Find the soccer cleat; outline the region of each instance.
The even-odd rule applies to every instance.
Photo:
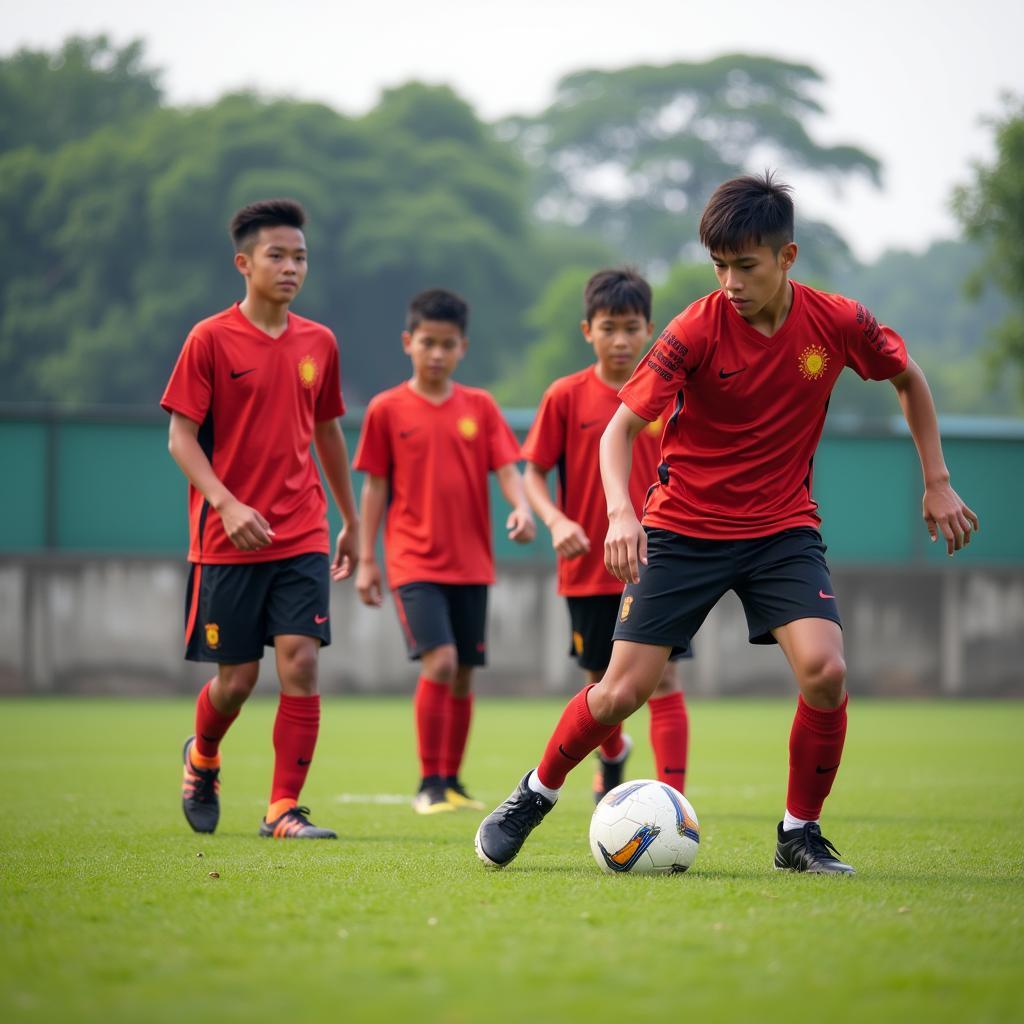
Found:
[[[530,774],[528,771],[507,800],[486,817],[479,827],[475,837],[475,847],[478,857],[487,865],[498,868],[504,867],[514,859],[533,830],[553,807],[554,802],[528,788],[527,781]]]
[[[451,812],[455,810],[455,805],[448,799],[445,781],[438,776],[432,776],[422,781],[420,789],[412,800],[412,806],[416,813],[423,815],[428,815]]]
[[[486,809],[483,802],[472,797],[457,778],[447,778],[446,783],[446,789],[445,793],[447,801],[457,810],[465,810],[482,811]]]
[[[799,829],[784,831],[781,821],[778,826],[778,839],[774,862],[775,869],[821,874],[851,875],[855,873],[854,868],[839,859],[839,851],[821,833],[820,825],[813,821]]]
[[[259,828],[260,837],[284,839],[337,839],[337,834],[331,830],[317,827],[308,820],[309,808],[297,805],[288,809],[272,822],[263,819]]]
[[[613,762],[606,761],[600,754],[600,750],[597,751],[600,766],[595,773],[593,784],[593,795],[595,804],[600,803],[606,793],[618,786],[624,781],[624,769],[626,761],[633,747],[632,738],[624,732],[622,736],[624,747],[623,751],[617,760]]]
[[[219,820],[219,769],[200,769],[193,766],[190,757],[191,749],[195,742],[195,737],[191,736],[186,740],[183,750],[183,761],[182,804],[185,817],[192,829],[199,833],[214,833]]]

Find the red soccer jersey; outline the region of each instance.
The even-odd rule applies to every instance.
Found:
[[[604,540],[608,529],[607,506],[600,474],[599,451],[600,436],[620,404],[616,390],[599,379],[594,365],[584,370],[554,381],[545,393],[522,450],[522,457],[545,471],[558,467],[558,505],[565,515],[582,526],[591,544],[589,553],[573,559],[558,558],[558,593],[565,596],[585,596],[621,593],[622,585],[604,567]],[[658,418],[637,436],[633,449],[629,491],[638,516],[641,514],[648,491],[657,480],[663,419]]]
[[[696,302],[671,321],[621,392],[620,399],[639,416],[653,421],[672,397],[677,404],[664,433],[662,457],[668,468],[668,483],[657,486],[647,503],[644,524],[699,538],[738,539],[761,537],[798,526],[818,528],[820,521],[812,494],[813,457],[822,432],[830,393],[843,367],[850,366],[864,379],[887,380],[906,369],[908,356],[901,336],[879,324],[864,306],[842,296],[827,294],[794,282],[792,306],[783,326],[769,339],[740,316],[720,290]]]
[[[449,398],[437,405],[414,391],[408,382],[378,394],[368,405],[353,466],[366,473],[388,479],[390,492],[384,535],[388,583],[393,589],[410,582],[458,584],[487,584],[495,582],[488,481],[488,473],[519,459],[517,442],[493,398],[483,390],[454,384]]]
[[[344,413],[336,339],[327,327],[289,312],[287,330],[276,340],[251,323],[236,305],[197,324],[188,335],[161,401],[162,407],[200,424],[198,440],[210,460],[214,473],[237,499],[261,513],[275,533],[270,546],[254,551],[239,551],[227,537],[220,518],[196,489],[189,486],[190,561],[198,563],[243,563],[268,561],[305,553],[330,551],[324,490],[310,450],[315,423],[334,419]]]

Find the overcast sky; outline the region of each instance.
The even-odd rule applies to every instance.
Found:
[[[560,75],[581,68],[706,59],[727,52],[758,53],[811,64],[826,77],[819,97],[828,113],[808,127],[821,143],[859,144],[883,160],[884,188],[852,183],[839,194],[811,186],[792,172],[800,208],[839,227],[862,259],[892,247],[922,249],[930,240],[958,232],[947,205],[952,186],[969,179],[971,161],[992,156],[991,131],[981,121],[1000,113],[1002,92],[1024,93],[1024,1],[993,0],[976,9],[961,0],[783,0],[773,3],[744,0],[514,0],[396,0],[288,3],[283,0],[177,0],[171,4],[129,0],[32,0],[0,0],[0,52],[7,54],[22,46],[53,48],[69,34],[109,33],[118,44],[143,36],[151,63],[166,69],[163,81],[170,102],[205,103],[230,90],[249,86],[267,94],[319,99],[345,112],[358,113],[373,105],[381,89],[413,79],[450,84],[487,119],[544,108]]]

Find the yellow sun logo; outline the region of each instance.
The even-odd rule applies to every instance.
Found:
[[[801,375],[807,380],[817,380],[821,378],[828,366],[830,360],[827,351],[819,345],[810,345],[801,352],[798,358],[798,365]]]
[[[314,358],[310,355],[306,355],[298,362],[298,374],[300,382],[304,388],[310,389],[315,385],[319,373],[317,364]]]
[[[649,423],[648,424],[645,429],[651,435],[655,437],[660,437],[664,426],[663,418],[659,417],[659,418]]]
[[[457,422],[457,428],[462,437],[467,440],[472,440],[477,436],[479,428],[476,420],[471,417],[466,416],[460,418]]]
[[[219,645],[219,626],[215,623],[207,623],[205,626],[205,636],[207,648],[216,649]]]
[[[633,595],[628,595],[623,598],[620,614],[620,621],[625,622],[629,617],[634,599]]]

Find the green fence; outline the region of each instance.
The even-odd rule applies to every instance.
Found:
[[[23,555],[53,553],[184,556],[186,548],[186,483],[167,452],[167,421],[159,413],[104,410],[67,415],[17,408],[0,410],[0,477],[5,483],[0,515],[0,553]],[[919,564],[944,561],[944,545],[930,545],[920,518],[921,479],[916,453],[904,426],[894,420],[866,429],[852,424],[830,423],[815,460],[814,493],[821,507],[831,563]],[[1024,533],[1015,517],[1024,504],[1024,422],[951,419],[943,422],[944,450],[956,489],[982,518],[982,532],[955,563],[962,566],[1024,564]],[[502,561],[549,561],[552,557],[546,530],[529,546],[507,542],[503,525],[508,510],[496,486],[491,487],[497,555]],[[532,417],[532,410],[509,410],[508,420],[522,437]],[[353,414],[344,421],[350,450],[354,450],[361,417]]]

